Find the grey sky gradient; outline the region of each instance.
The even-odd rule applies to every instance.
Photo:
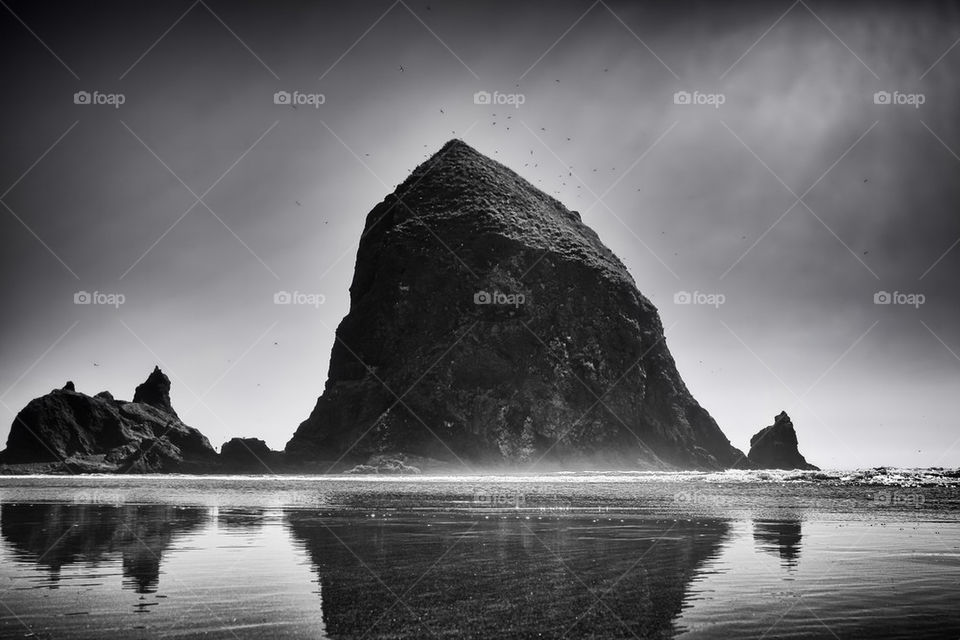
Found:
[[[233,436],[256,436],[281,449],[322,392],[334,330],[346,311],[356,248],[366,213],[448,138],[458,137],[509,166],[580,213],[630,269],[639,287],[660,309],[671,349],[687,385],[739,448],[783,408],[792,414],[806,458],[823,467],[960,466],[956,394],[960,386],[960,180],[958,105],[960,11],[949,3],[671,3],[669,9],[641,3],[462,3],[252,4],[209,0],[149,5],[8,2],[0,11],[4,100],[0,160],[0,290],[6,303],[0,333],[0,437],[25,403],[72,378],[81,391],[128,397],[157,363],[173,378],[173,403],[183,418],[219,444]],[[320,109],[274,105],[278,90],[325,94]],[[76,290],[123,293],[121,308],[72,304]],[[273,305],[278,289],[323,294],[320,308]],[[121,108],[72,103],[78,90],[125,94]],[[876,291],[923,293],[923,306],[874,305]],[[677,291],[724,294],[722,307],[673,304]],[[473,104],[478,90],[523,94],[523,106]],[[873,104],[875,91],[924,94],[922,106]],[[724,94],[721,107],[673,104],[680,91]]]

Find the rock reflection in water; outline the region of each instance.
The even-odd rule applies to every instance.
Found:
[[[801,520],[754,520],[753,525],[753,536],[756,547],[761,551],[780,557],[781,566],[788,569],[793,569],[797,567],[799,559],[802,534],[801,533]]]
[[[679,614],[688,585],[708,559],[715,556],[729,533],[729,524],[719,520],[675,521],[601,519],[546,519],[494,515],[458,518],[435,516],[349,519],[290,510],[286,515],[294,538],[306,549],[318,573],[326,631],[332,637],[447,637],[466,633],[475,637],[546,635],[617,637],[658,637],[669,630],[672,619]]]
[[[159,580],[162,555],[176,536],[199,529],[207,520],[206,510],[197,508],[179,508],[167,505],[39,504],[4,504],[0,513],[0,533],[14,554],[45,569],[48,577],[47,588],[58,589],[61,567],[74,564],[100,564],[119,554],[122,559],[123,586],[142,594],[156,592]]]

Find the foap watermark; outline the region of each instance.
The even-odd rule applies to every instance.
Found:
[[[508,294],[497,291],[490,292],[481,290],[474,293],[473,300],[475,305],[511,305],[516,307],[525,304],[525,295],[521,293]]]
[[[684,91],[678,91],[673,94],[673,103],[676,105],[692,105],[711,106],[717,109],[725,103],[726,99],[724,93],[704,93],[697,91],[692,92]]]
[[[733,506],[735,501],[734,497],[697,491],[681,491],[674,494],[674,502],[681,505],[715,507],[728,507]]]
[[[123,492],[115,490],[91,488],[87,488],[76,492],[71,492],[73,503],[78,504],[92,504],[115,505],[121,505],[125,503],[126,497]]]
[[[94,305],[111,306],[118,308],[125,303],[125,295],[121,293],[111,293],[96,291],[91,293],[86,291],[78,291],[73,294],[73,302],[77,305]]]
[[[879,291],[874,294],[873,299],[875,305],[898,305],[911,306],[918,308],[925,303],[925,295],[921,293],[906,293],[897,291],[891,292],[883,291]]]
[[[472,502],[474,506],[494,508],[523,508],[526,504],[526,494],[518,490],[491,489],[475,488],[473,494],[473,498]]]
[[[674,304],[681,305],[701,305],[712,306],[718,308],[726,302],[726,298],[724,294],[720,293],[707,293],[696,291],[692,292],[684,291],[679,291],[674,294],[673,298]]]
[[[525,94],[519,93],[502,93],[498,91],[490,92],[481,90],[474,93],[473,98],[474,104],[479,105],[493,105],[512,106],[517,109],[526,102]]]
[[[296,90],[291,92],[281,90],[273,93],[273,101],[276,105],[296,107],[299,106],[311,106],[317,109],[326,102],[325,94],[319,93],[307,93]]]
[[[95,90],[91,92],[82,90],[73,93],[73,102],[77,105],[86,105],[111,106],[117,109],[126,102],[126,98],[124,94],[120,93],[105,93]]]
[[[873,102],[877,105],[889,105],[912,106],[917,109],[926,101],[925,94],[921,93],[904,93],[896,90],[892,92],[880,90],[873,94]]]
[[[921,493],[915,493],[900,491],[881,490],[871,495],[873,504],[879,507],[905,507],[918,508],[922,507],[925,502],[925,496]]]
[[[325,303],[325,296],[317,293],[310,293],[295,291],[291,292],[285,291],[279,291],[273,294],[274,305],[291,305],[312,306],[316,308]]]

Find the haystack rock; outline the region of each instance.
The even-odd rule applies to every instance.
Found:
[[[285,447],[293,459],[355,463],[389,451],[468,465],[506,465],[518,467],[538,463],[538,468],[725,468],[742,456],[688,391],[668,350],[656,307],[640,293],[627,269],[578,215],[507,168],[454,139],[421,166],[368,214],[358,250],[349,312],[337,329],[326,386],[314,409]]]
[[[798,442],[794,425],[786,412],[781,412],[774,420],[774,424],[763,429],[754,435],[750,440],[751,447],[747,457],[755,468],[766,469],[785,469],[820,470],[815,466],[808,463],[798,449]]]
[[[156,368],[146,382],[137,387],[134,402],[115,400],[108,391],[91,396],[76,391],[72,382],[30,402],[17,415],[11,427],[6,449],[0,453],[0,462],[7,465],[30,464],[49,464],[49,470],[62,472],[83,471],[146,473],[204,469],[216,460],[216,453],[207,439],[198,430],[183,423],[169,405],[169,379]]]

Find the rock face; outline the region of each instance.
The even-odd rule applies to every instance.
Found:
[[[91,470],[136,473],[176,471],[190,464],[204,464],[215,459],[216,454],[207,439],[197,430],[184,424],[172,409],[166,410],[161,407],[169,405],[169,380],[159,369],[155,369],[146,382],[138,387],[134,403],[115,399],[106,391],[92,397],[74,390],[72,383],[32,401],[16,416],[9,435],[6,448],[0,455],[0,462],[6,464],[59,463],[67,470]]]
[[[542,467],[725,468],[742,456],[685,387],[667,347],[657,309],[639,291],[623,264],[573,212],[514,173],[458,140],[450,141],[368,214],[351,287],[351,309],[337,329],[326,386],[309,418],[300,425],[285,451],[296,459],[362,462],[372,455],[396,451],[470,465],[539,463]]]
[[[774,424],[763,429],[754,435],[750,440],[751,447],[747,457],[755,468],[766,469],[787,469],[820,470],[815,466],[808,463],[798,449],[798,442],[794,426],[790,418],[785,412],[781,412],[774,420]]]

